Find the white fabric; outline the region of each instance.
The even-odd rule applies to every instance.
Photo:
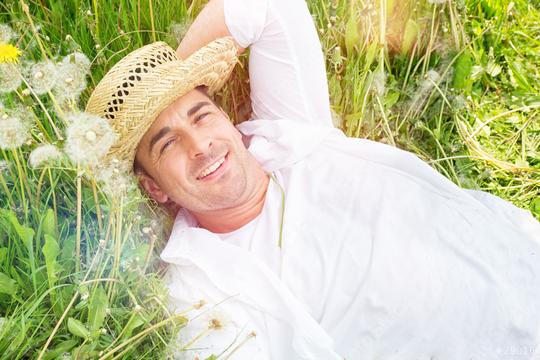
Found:
[[[178,354],[180,358],[203,359],[211,354],[233,354],[231,359],[531,359],[539,340],[540,309],[540,224],[528,213],[492,195],[461,189],[408,152],[366,140],[346,138],[340,131],[329,127],[329,118],[311,121],[281,108],[267,115],[270,120],[253,120],[237,126],[249,140],[249,150],[277,180],[270,182],[262,212],[255,220],[235,232],[219,236],[201,228],[186,210],[178,214],[171,237],[161,256],[169,264],[168,279],[172,307],[181,312],[204,298],[209,304],[187,314],[192,320],[182,332],[179,345],[185,345],[207,328],[208,320],[217,319],[224,325],[220,330],[213,330]],[[287,11],[290,18],[300,19],[309,17],[303,1],[278,1],[260,2],[245,0],[225,0],[226,23],[240,45],[255,47],[270,27],[259,24],[285,23],[274,19]],[[327,99],[326,90],[313,97],[302,97],[303,84],[285,95],[284,101],[298,93],[310,108]],[[264,76],[280,83],[282,67],[267,63]],[[278,247],[282,205],[285,209],[282,248]],[[270,90],[262,83],[252,88],[252,92],[263,94]],[[286,26],[271,32],[292,31]],[[246,16],[246,11],[255,11],[253,17]],[[271,48],[258,54],[270,54]]]
[[[242,47],[249,47],[249,74],[251,90],[252,119],[261,119],[289,118],[306,123],[313,123],[331,126],[331,118],[326,75],[322,49],[310,14],[304,1],[300,0],[225,0],[224,7],[226,24],[231,34]]]

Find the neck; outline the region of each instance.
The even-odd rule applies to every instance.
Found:
[[[265,174],[260,179],[253,191],[246,199],[238,205],[230,208],[201,213],[192,212],[201,227],[215,233],[226,233],[234,231],[245,225],[258,216],[262,211],[264,204],[269,181],[269,176]]]

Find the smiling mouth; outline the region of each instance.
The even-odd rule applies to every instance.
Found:
[[[197,176],[197,180],[203,180],[217,171],[222,165],[225,161],[228,154],[228,152],[226,155],[219,159],[215,162],[202,171],[198,177]]]

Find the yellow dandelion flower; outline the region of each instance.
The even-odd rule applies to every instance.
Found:
[[[16,47],[10,44],[0,44],[0,63],[13,63],[18,62],[18,59],[21,53],[19,49]]]

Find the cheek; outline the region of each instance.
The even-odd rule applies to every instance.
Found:
[[[187,176],[185,167],[182,165],[185,164],[180,155],[171,153],[166,156],[161,160],[157,170],[161,179],[163,184],[168,187],[180,185],[186,183]]]

